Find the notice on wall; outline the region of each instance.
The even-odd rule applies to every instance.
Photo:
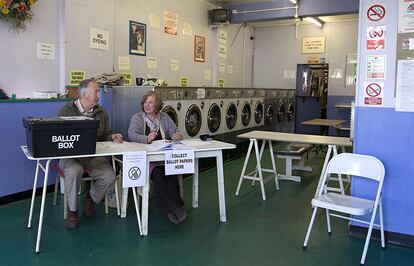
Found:
[[[146,151],[140,151],[138,152],[129,152],[123,154],[123,180],[122,184],[123,188],[134,187],[140,187],[146,185],[147,175],[147,168]]]
[[[225,83],[224,79],[219,79],[218,82],[219,87],[224,87]]]
[[[234,70],[234,69],[233,65],[228,65],[228,69],[227,73],[229,74],[233,74]]]
[[[205,99],[206,95],[205,90],[204,88],[198,88],[196,92],[197,96],[197,99]]]
[[[220,29],[218,35],[219,43],[226,45],[227,44],[227,40],[228,36],[227,31],[223,30],[225,29]]]
[[[211,80],[212,74],[210,69],[208,69],[204,71],[204,79],[207,80]]]
[[[83,80],[86,78],[86,72],[82,70],[71,70],[69,76],[69,85],[77,85]]]
[[[409,112],[414,112],[414,60],[398,60],[397,80],[396,91],[396,106],[395,104],[396,111]]]
[[[194,165],[194,150],[171,150],[165,152],[165,171],[166,175],[186,174],[190,174],[194,173],[195,170]]]
[[[325,36],[321,36],[319,37],[303,37],[302,40],[302,53],[307,54],[313,53],[317,54],[317,53],[321,54],[325,52]]]
[[[37,42],[37,57],[38,59],[51,60],[55,60],[55,45],[50,43]]]
[[[189,78],[187,77],[180,77],[180,86],[183,87],[187,87],[189,82]]]
[[[287,79],[295,79],[296,77],[296,70],[284,70],[284,78]]]
[[[365,82],[364,85],[364,105],[369,106],[382,106],[383,104],[384,86],[384,82]]]
[[[130,68],[130,59],[127,55],[126,57],[124,56],[119,56],[118,59],[118,69],[121,70],[129,70]]]
[[[192,32],[192,25],[190,23],[184,22],[183,25],[183,34],[186,35],[190,35],[194,34]]]
[[[147,67],[150,69],[157,69],[157,57],[147,57]]]
[[[399,5],[398,26],[398,33],[407,33],[414,32],[414,0],[398,0],[399,1]]]
[[[154,15],[155,14],[150,14],[150,26],[154,28],[160,28],[160,16]]]
[[[307,63],[310,64],[319,64],[320,62],[320,57],[318,56],[308,56]]]
[[[164,11],[164,32],[171,35],[177,35],[178,16],[177,14],[171,11]]]
[[[123,86],[124,85],[132,85],[132,73],[126,72],[122,73],[121,73],[124,77],[125,78]]]
[[[225,73],[225,64],[223,63],[219,63],[219,72],[221,73]]]
[[[368,56],[367,57],[367,78],[370,79],[385,79],[386,77],[386,55],[370,55]]]
[[[173,71],[179,71],[179,60],[175,59],[171,59],[170,62],[170,69]]]
[[[227,52],[227,46],[223,44],[219,44],[218,47],[218,56],[222,58],[226,58]]]
[[[109,51],[109,31],[107,31],[95,28],[90,28],[90,48],[94,48],[95,49]]]
[[[368,26],[367,29],[366,36],[367,40],[366,47],[367,50],[384,50],[385,48],[385,44],[386,26]]]

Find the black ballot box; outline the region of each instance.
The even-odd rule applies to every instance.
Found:
[[[96,150],[96,145],[97,129],[99,125],[99,121],[91,118],[79,116],[72,117],[63,117],[41,118],[27,117],[23,119],[23,124],[26,129],[26,135],[27,145],[33,157],[37,158],[46,157],[64,156],[75,155],[94,154]]]

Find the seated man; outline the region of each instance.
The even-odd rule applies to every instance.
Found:
[[[66,222],[66,227],[71,228],[77,228],[79,225],[78,209],[76,200],[84,170],[86,168],[93,181],[90,190],[86,192],[83,212],[86,217],[93,215],[93,202],[100,203],[105,196],[108,190],[115,180],[115,174],[108,158],[104,157],[91,157],[85,158],[63,159],[59,161],[59,166],[64,173],[64,187],[68,203],[68,214]],[[121,134],[112,134],[109,126],[108,115],[104,108],[98,105],[98,100],[100,96],[100,92],[97,84],[94,79],[86,79],[79,83],[79,98],[63,106],[59,112],[59,116],[86,116],[99,120],[99,126],[97,130],[97,141],[106,141],[113,140],[114,142],[121,143],[123,139]]]

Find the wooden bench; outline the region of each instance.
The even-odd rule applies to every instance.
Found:
[[[299,170],[303,171],[312,172],[312,167],[304,165],[305,156],[303,156],[315,146],[310,144],[289,143],[291,144],[286,145],[283,149],[275,152],[277,158],[285,159],[286,163],[286,173],[283,175],[278,173],[278,180],[288,180],[298,182],[302,181],[300,176],[296,176],[292,174],[292,170]],[[293,160],[299,160],[298,164],[293,165]]]

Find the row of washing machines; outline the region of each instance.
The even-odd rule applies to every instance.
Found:
[[[255,129],[285,132],[294,132],[295,99],[294,90],[274,89],[231,88],[167,87],[156,87],[155,90],[161,94],[164,104],[162,111],[168,114],[176,124],[178,128],[183,134],[185,138],[197,138],[201,135],[206,134],[213,135],[215,139],[236,143],[239,140],[234,136]]]

